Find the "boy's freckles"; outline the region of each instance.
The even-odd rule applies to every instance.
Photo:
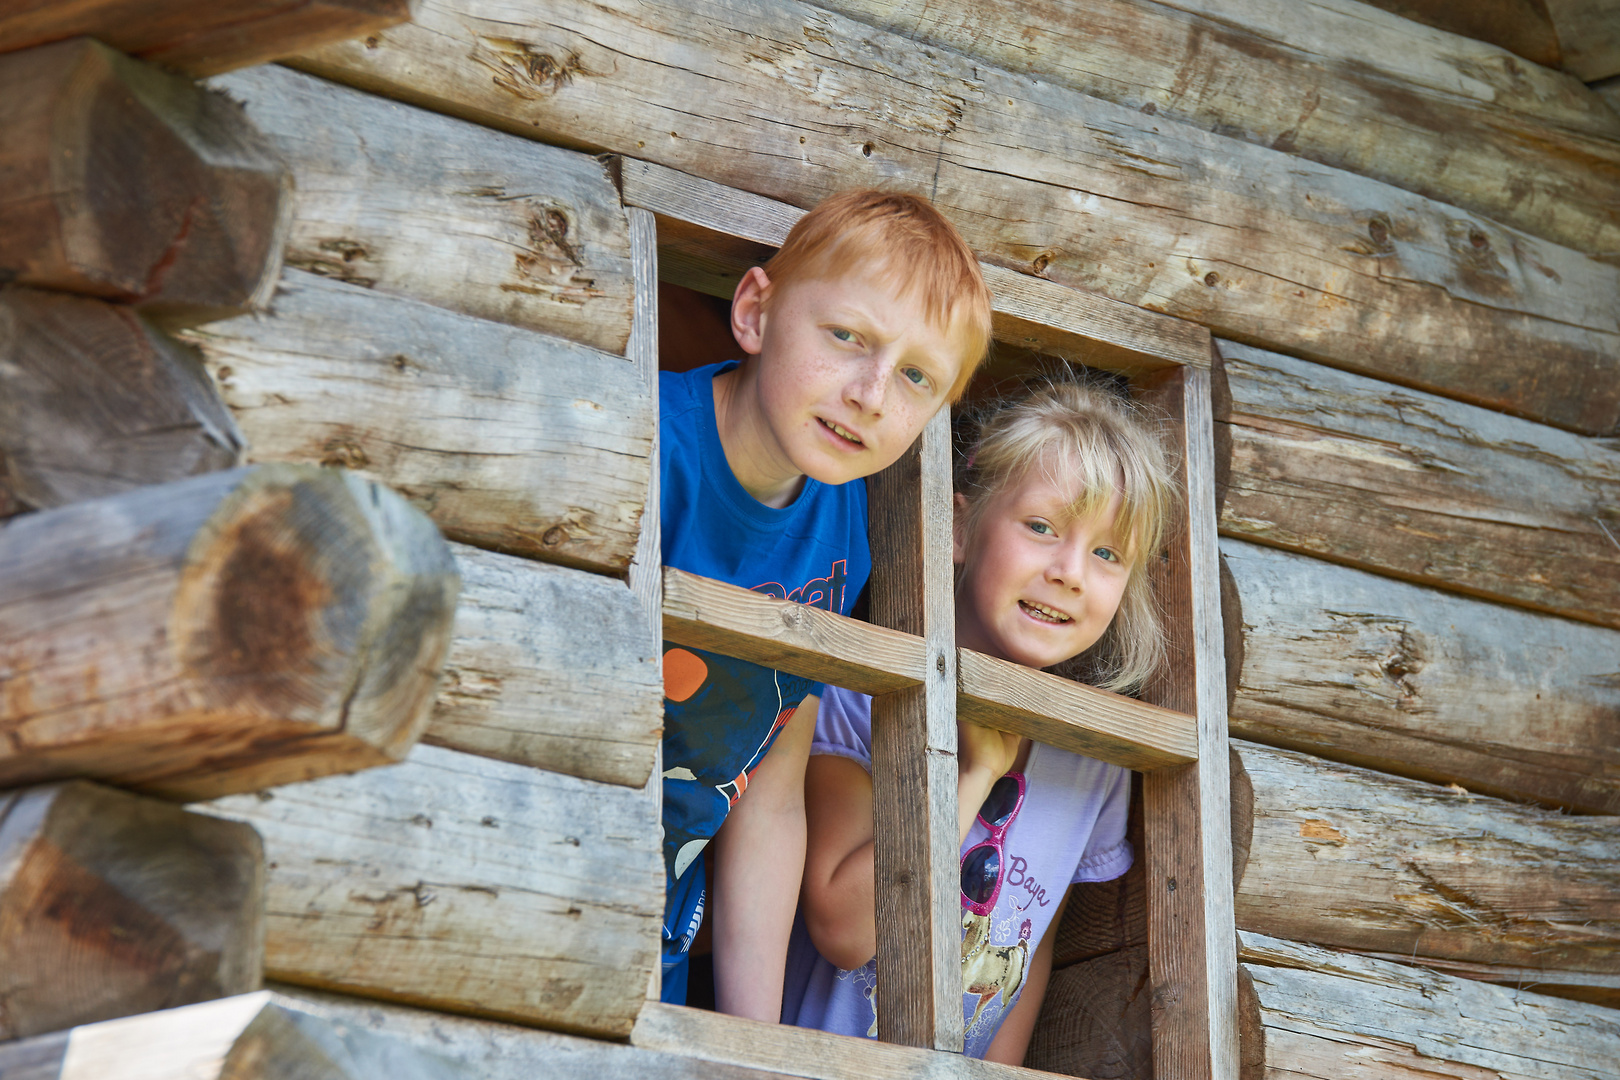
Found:
[[[897,460],[946,401],[970,348],[961,326],[940,327],[929,320],[920,297],[903,295],[879,274],[859,273],[832,280],[805,280],[773,289],[757,267],[739,288],[733,319],[740,345],[753,355],[740,367],[715,379],[716,414],[727,459],[743,488],[768,505],[785,506],[795,498],[806,474],[826,483],[842,483],[873,474]]]

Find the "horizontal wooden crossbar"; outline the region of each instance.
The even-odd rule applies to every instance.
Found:
[[[1211,334],[1205,327],[993,264],[979,264],[993,296],[993,331],[996,338],[1014,345],[1064,356],[1091,366],[1133,374],[1176,366],[1209,367]],[[625,205],[645,208],[689,233],[692,227],[770,247],[779,246],[804,209],[648,162],[623,157],[618,163]]]
[[[881,694],[922,683],[927,660],[921,638],[667,567],[664,571],[663,632],[668,641],[735,657],[868,694]],[[1198,758],[1195,718],[964,649],[958,649],[958,714],[971,722],[1027,736],[1037,741],[1139,771],[1188,763]]]

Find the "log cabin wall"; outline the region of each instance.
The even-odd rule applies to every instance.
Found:
[[[1620,65],[1554,5],[1532,5],[1554,29],[1506,40],[1402,6],[1329,0],[1305,15],[1258,2],[829,0],[811,4],[421,1],[414,21],[211,80],[252,123],[252,159],[285,169],[292,211],[277,221],[273,298],[248,274],[231,300],[147,306],[155,321],[63,313],[64,297],[10,290],[7,332],[59,343],[78,333],[130,357],[95,375],[34,377],[3,400],[6,505],[34,511],[251,462],[335,466],[398,491],[447,535],[462,591],[422,742],[401,766],[230,796],[199,809],[258,830],[267,892],[263,921],[263,969],[278,991],[75,1031],[83,1076],[104,1075],[110,1047],[169,1044],[231,1061],[267,1038],[286,1068],[339,1060],[333,1075],[981,1075],[921,1052],[858,1047],[836,1057],[792,1032],[711,1029],[701,1016],[643,1009],[661,907],[657,838],[658,629],[646,618],[656,409],[647,354],[653,306],[636,272],[650,245],[597,154],[614,153],[804,207],[838,187],[876,182],[931,194],[1007,286],[1048,279],[1213,330],[1228,685],[1242,1076],[1620,1076],[1620,846],[1620,118],[1608,103]],[[1073,1075],[1151,1077],[1144,881],[1136,874],[1076,896],[1028,1065]],[[141,998],[126,1013],[257,988],[258,963],[249,977],[188,976],[200,992]],[[133,426],[94,398],[117,377],[156,402]],[[47,1035],[8,1060],[66,1077],[67,1038]],[[722,290],[728,264],[696,244],[684,280]],[[2,1034],[34,1034],[118,1012],[46,1015]],[[1084,363],[1088,348],[1057,336],[1025,343]],[[25,283],[61,291],[85,276],[77,264]],[[102,285],[94,296],[142,304],[142,289]],[[163,57],[159,46],[104,36],[122,51]]]

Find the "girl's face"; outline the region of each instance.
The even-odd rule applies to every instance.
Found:
[[[1048,667],[1085,651],[1101,637],[1116,613],[1131,570],[1114,528],[1122,500],[1117,494],[1105,511],[1090,518],[1070,518],[1067,510],[1079,492],[1057,483],[1037,466],[1021,481],[991,496],[970,532],[967,525],[967,502],[962,494],[955,495],[954,561],[962,568],[957,585],[956,629],[958,645],[1035,668]]]

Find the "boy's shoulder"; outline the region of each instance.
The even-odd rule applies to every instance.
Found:
[[[696,367],[686,371],[659,371],[659,402],[661,419],[696,411],[713,415],[713,377],[720,372],[735,365],[738,361],[724,361]]]

